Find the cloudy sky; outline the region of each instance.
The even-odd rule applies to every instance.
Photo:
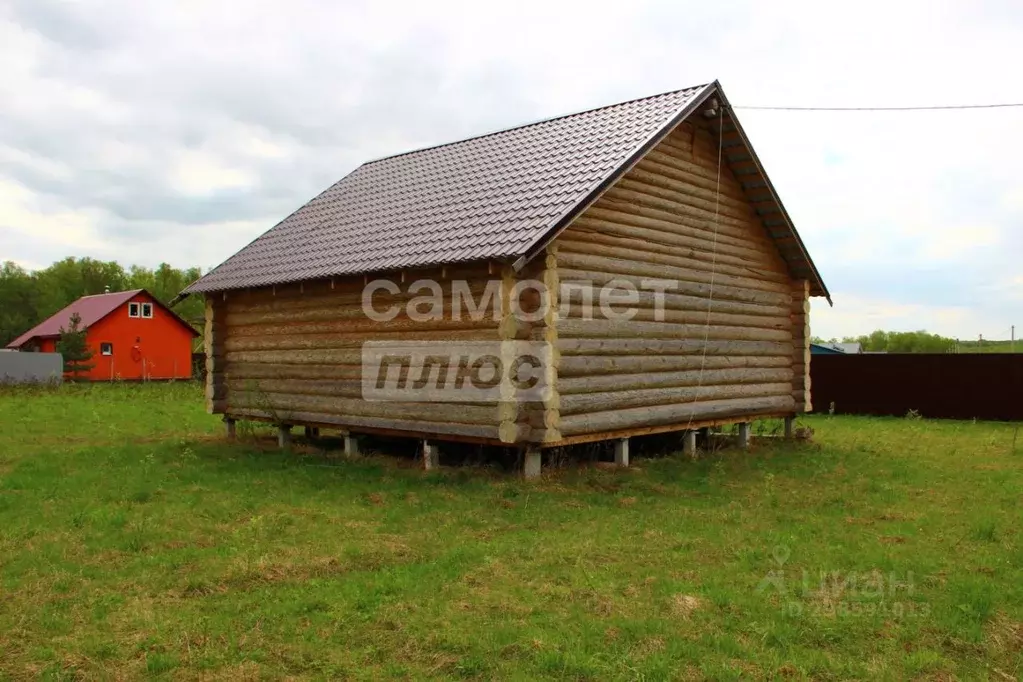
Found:
[[[68,255],[115,259],[123,263],[214,266],[364,160],[563,113],[720,79],[734,105],[873,106],[1023,102],[1023,5],[1015,0],[941,2],[584,2],[430,3],[226,0],[145,3],[134,0],[0,0],[0,257],[35,269]],[[925,329],[962,338],[1008,338],[1011,323],[1023,327],[1023,108],[976,111],[869,113],[739,111],[741,119],[833,294],[835,307],[814,303],[813,331],[826,337],[889,329]]]

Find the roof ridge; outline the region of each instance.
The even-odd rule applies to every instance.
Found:
[[[131,293],[135,294],[146,290],[142,288],[137,289],[125,290],[120,291],[110,292],[106,292],[95,294],[87,294],[80,297],[75,300],[79,300],[82,298],[87,298],[103,296],[111,296],[124,294]]]
[[[387,160],[462,143],[516,130],[530,127],[550,122],[629,104],[701,89],[713,84],[712,82],[680,88],[663,92],[657,94],[634,98],[610,104],[544,118],[525,123],[486,132],[459,139],[409,150],[369,160],[362,163],[360,167],[366,166]]]

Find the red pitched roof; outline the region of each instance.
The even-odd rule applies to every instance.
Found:
[[[66,330],[70,325],[70,317],[77,312],[81,319],[80,328],[86,328],[102,319],[139,294],[144,293],[149,294],[142,288],[128,291],[85,296],[80,298],[12,341],[6,348],[19,348],[33,338],[58,336],[62,327]],[[155,304],[165,307],[154,298]],[[181,319],[182,324],[191,327]]]

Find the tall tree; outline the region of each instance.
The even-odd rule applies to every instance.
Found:
[[[177,269],[163,262],[155,271],[138,265],[126,269],[116,262],[85,258],[68,257],[40,270],[29,272],[12,262],[3,263],[0,267],[0,347],[82,296],[102,293],[106,290],[121,291],[137,288],[147,289],[160,301],[167,304],[186,286],[200,277],[200,268]],[[203,317],[203,301],[194,297],[181,303],[175,311],[185,319],[198,325]]]
[[[38,322],[39,308],[39,292],[32,275],[16,264],[9,261],[0,265],[0,346],[1,348]]]
[[[86,329],[81,327],[81,316],[76,312],[70,316],[68,329],[60,327],[60,337],[56,345],[56,349],[62,356],[65,374],[70,374],[72,379],[77,380],[81,373],[87,372],[95,366],[90,363],[94,353],[87,345]]]

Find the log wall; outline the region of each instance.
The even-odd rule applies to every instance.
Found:
[[[809,322],[810,305],[809,298],[809,283],[805,280],[797,280],[793,282],[792,297],[793,353],[793,396],[797,411],[802,412],[808,412],[812,411],[811,392],[811,353],[810,349],[811,337]]]
[[[209,411],[240,419],[254,418],[289,424],[334,425],[340,428],[390,431],[489,441],[521,440],[528,436],[528,420],[501,409],[499,403],[377,402],[362,399],[362,344],[368,341],[496,341],[505,336],[512,338],[519,332],[494,311],[496,296],[481,319],[473,320],[463,306],[460,316],[453,315],[451,281],[466,280],[478,304],[489,281],[501,277],[501,271],[485,263],[456,269],[399,273],[377,277],[393,282],[402,293],[379,292],[372,298],[377,311],[398,304],[402,311],[395,319],[380,323],[368,318],[362,307],[362,295],[367,279],[358,277],[214,294],[207,297],[207,398]],[[407,315],[406,304],[418,294],[408,292],[411,283],[420,278],[441,282],[444,304],[443,319],[416,322]],[[501,415],[509,422],[502,432]]]
[[[207,399],[209,411],[236,418],[494,442],[568,443],[641,432],[810,410],[808,282],[794,280],[728,164],[718,173],[717,139],[705,121],[685,122],[609,189],[520,273],[506,265],[485,263],[376,277],[396,284],[401,294],[378,293],[373,299],[377,310],[398,304],[404,312],[384,323],[368,318],[361,304],[367,278],[355,277],[209,295],[206,309]],[[376,402],[363,399],[362,346],[366,341],[508,341],[545,341],[555,349],[547,370],[553,388],[541,402],[521,403],[503,394],[490,403]],[[420,278],[442,282],[444,309],[439,319],[415,321],[405,311],[411,283]],[[550,299],[543,319],[525,323],[511,314],[510,298],[518,280],[541,280]],[[496,286],[495,307],[476,320],[452,310],[452,281],[467,282],[476,302]],[[622,285],[632,285],[636,293],[621,299]],[[609,285],[619,285],[617,294],[601,300]]]
[[[560,433],[564,438],[645,428],[759,415],[792,414],[808,400],[808,385],[804,384],[808,364],[799,364],[810,337],[805,328],[806,282],[794,283],[774,244],[728,166],[722,168],[718,195],[717,138],[703,123],[686,123],[675,130],[566,229],[554,242],[561,303],[555,342],[559,355]],[[613,313],[636,307],[632,319],[609,319],[599,307],[600,288],[615,281],[633,284],[640,290],[634,301],[609,306]],[[663,293],[663,314],[657,314],[658,293],[643,282],[653,279],[671,280],[675,286]]]

